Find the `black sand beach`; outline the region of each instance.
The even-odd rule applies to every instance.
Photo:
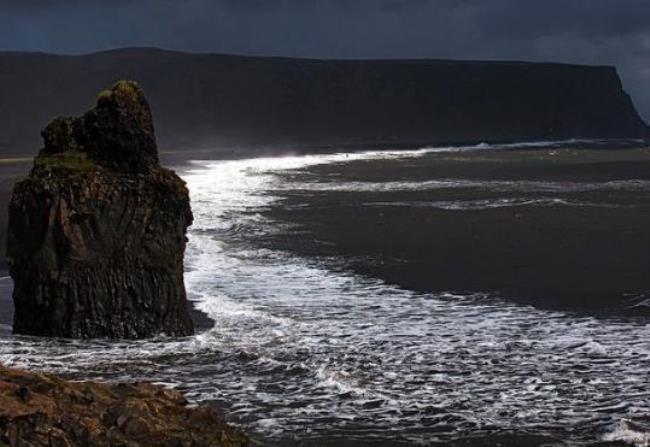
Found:
[[[292,181],[317,182],[321,187],[287,192],[283,204],[267,212],[271,217],[289,223],[292,229],[267,242],[271,245],[312,257],[333,259],[358,273],[377,277],[405,288],[421,291],[451,291],[459,293],[484,293],[543,308],[589,312],[595,314],[648,314],[649,306],[641,305],[650,289],[649,264],[650,235],[647,230],[650,219],[650,190],[642,183],[650,179],[650,152],[646,150],[529,149],[525,150],[485,150],[469,152],[430,154],[421,158],[323,165],[288,174]],[[380,187],[396,182],[418,182],[450,181],[451,185],[418,188]]]
[[[543,308],[582,311],[598,314],[648,314],[648,306],[637,306],[650,292],[650,277],[646,274],[650,258],[650,193],[647,189],[619,186],[608,188],[579,188],[575,191],[527,191],[524,195],[514,187],[508,192],[507,182],[594,184],[600,182],[650,181],[650,152],[646,149],[559,149],[489,150],[433,154],[417,159],[362,161],[318,166],[291,173],[291,180],[327,182],[409,182],[457,180],[504,183],[505,191],[478,187],[401,191],[359,191],[331,190],[288,191],[281,206],[267,211],[272,218],[291,223],[293,230],[262,243],[306,255],[333,259],[358,273],[377,277],[406,288],[421,291],[483,292]],[[8,159],[0,164],[0,207],[5,211],[15,181],[28,172],[32,160]],[[164,165],[184,169],[193,158],[203,160],[237,158],[235,152],[166,152],[161,155]],[[453,209],[453,203],[482,203],[496,200],[515,201],[523,199],[541,201],[541,206],[519,206],[471,207],[461,210]],[[0,214],[0,248],[4,254],[6,241],[6,211]],[[3,255],[0,261],[0,276],[5,276],[6,263]],[[577,206],[568,206],[561,201],[576,202]],[[2,302],[10,298],[2,292]]]
[[[272,172],[280,188],[265,192],[285,199],[266,208],[245,208],[288,224],[285,231],[260,238],[246,230],[244,245],[265,245],[305,256],[307,266],[312,262],[381,279],[417,291],[479,292],[542,308],[578,311],[591,315],[644,314],[647,308],[637,306],[650,286],[645,277],[650,241],[646,231],[650,218],[650,152],[646,149],[558,149],[490,150],[428,154],[421,157],[362,160],[318,165],[298,170]],[[621,390],[611,373],[621,370],[619,364],[594,375],[610,382],[583,384],[584,369],[574,369],[573,360],[583,368],[597,354],[572,352],[587,343],[580,339],[546,349],[538,345],[530,352],[517,344],[555,319],[517,322],[483,329],[490,337],[505,329],[517,329],[504,347],[480,348],[478,355],[466,355],[468,347],[453,337],[479,331],[475,318],[496,319],[499,315],[450,317],[455,323],[444,327],[432,323],[430,334],[450,334],[449,348],[418,360],[400,356],[405,346],[427,353],[420,345],[428,331],[402,336],[411,321],[427,317],[407,312],[407,301],[432,316],[436,314],[415,296],[388,302],[387,321],[377,321],[384,313],[368,311],[349,320],[338,321],[324,309],[318,311],[317,285],[285,271],[288,288],[261,290],[272,284],[259,265],[252,280],[248,269],[238,270],[238,259],[212,255],[205,261],[219,266],[210,280],[222,288],[231,279],[242,283],[242,295],[228,295],[238,289],[224,288],[224,295],[216,293],[218,316],[192,313],[200,338],[227,335],[229,320],[235,333],[254,336],[253,351],[218,341],[216,350],[179,352],[178,340],[171,340],[171,354],[156,343],[142,351],[154,353],[152,359],[137,357],[95,368],[95,357],[105,351],[92,351],[93,365],[69,374],[69,378],[110,377],[151,372],[169,375],[189,389],[215,385],[228,392],[229,407],[221,397],[209,403],[233,415],[233,420],[249,425],[273,412],[263,404],[270,393],[287,400],[269,407],[296,410],[285,420],[300,420],[301,406],[326,397],[305,387],[305,401],[285,396],[289,387],[311,383],[311,370],[293,366],[304,363],[303,338],[294,343],[299,355],[292,357],[293,339],[285,334],[264,339],[270,325],[264,305],[266,299],[270,316],[317,306],[312,318],[294,320],[284,331],[322,317],[326,320],[305,333],[317,338],[309,358],[323,352],[334,371],[358,364],[349,377],[362,388],[366,377],[377,380],[393,369],[401,372],[381,383],[388,389],[408,389],[407,398],[432,379],[436,396],[460,393],[491,408],[500,401],[502,388],[530,398],[529,407],[545,406],[544,400],[569,395],[577,403],[585,394],[599,411],[584,410],[600,425],[597,434],[589,423],[574,427],[550,416],[543,428],[509,424],[464,427],[450,438],[439,431],[457,430],[446,421],[458,408],[454,399],[441,415],[401,403],[399,414],[373,401],[358,404],[348,390],[326,398],[334,414],[353,407],[358,420],[345,422],[327,415],[309,419],[313,433],[287,429],[283,436],[266,439],[264,432],[252,434],[263,445],[310,446],[413,445],[405,434],[412,415],[423,439],[455,439],[435,445],[478,445],[535,446],[586,436],[597,445],[623,445],[601,441],[627,410],[607,407],[622,394],[636,403],[644,383]],[[164,163],[183,171],[192,159],[236,158],[231,153],[164,153]],[[0,332],[9,336],[11,317],[11,280],[0,281]],[[279,301],[291,307],[271,308],[275,297],[293,289],[307,289],[307,301]],[[537,375],[559,387],[557,392],[528,390],[526,381]],[[536,362],[545,355],[568,350],[568,366],[558,367],[552,359],[542,366]],[[396,425],[369,429],[368,414],[396,417]],[[400,327],[388,343],[364,332],[394,325]],[[494,396],[471,387],[484,380],[490,387],[512,376]],[[376,356],[387,358],[376,372],[363,373]],[[245,312],[232,304],[260,294]],[[25,167],[6,168],[6,186]],[[571,323],[558,323],[555,339],[571,331]],[[260,367],[256,365],[265,355],[284,363]],[[349,316],[354,306],[326,301]],[[234,389],[259,384],[259,395]],[[450,375],[450,383],[431,377],[436,371]],[[254,413],[243,412],[235,406],[259,405]],[[511,398],[504,411],[517,412],[516,399]],[[614,320],[586,318],[596,327]],[[615,320],[625,327],[637,325],[628,318]],[[611,345],[601,337],[603,357]],[[365,334],[357,351],[356,341],[355,335]],[[371,304],[385,295],[368,295]],[[408,370],[417,374],[409,379],[402,374]],[[602,389],[604,404],[595,398]],[[339,423],[345,430],[333,431]]]

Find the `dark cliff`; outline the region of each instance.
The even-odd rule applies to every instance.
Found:
[[[81,56],[62,56],[22,53],[0,53],[0,121],[4,124],[0,136],[0,153],[29,151],[36,145],[32,129],[57,114],[76,114],[87,107],[88,98],[101,87],[123,78],[137,79],[146,90],[156,113],[158,135],[162,147],[173,150],[217,146],[268,146],[300,147],[348,144],[423,144],[463,142],[583,138],[635,138],[648,136],[648,128],[640,119],[614,67],[512,62],[470,62],[435,60],[340,61],[264,58],[170,52],[153,49],[126,49]]]
[[[13,328],[16,333],[45,336],[135,338],[164,334],[181,336],[193,333],[183,281],[183,258],[186,241],[186,230],[192,221],[188,192],[183,181],[174,173],[159,166],[151,111],[138,85],[120,81],[112,90],[100,92],[96,107],[79,118],[58,118],[51,122],[42,133],[45,145],[36,159],[29,177],[15,185],[9,208],[7,261],[14,284],[15,319]]]

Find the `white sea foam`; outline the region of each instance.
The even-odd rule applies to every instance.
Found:
[[[317,262],[250,245],[250,235],[274,232],[275,223],[267,220],[259,211],[274,204],[288,187],[277,174],[323,163],[343,163],[352,159],[385,159],[426,156],[427,151],[395,152],[391,151],[198,163],[185,177],[190,189],[196,221],[188,239],[186,285],[194,305],[214,320],[214,327],[194,337],[130,342],[44,340],[25,337],[0,336],[0,363],[64,373],[77,378],[149,380],[170,384],[186,391],[193,401],[214,401],[227,408],[230,415],[249,429],[272,437],[300,433],[310,426],[310,435],[347,433],[351,429],[380,436],[389,425],[393,434],[417,442],[444,439],[493,427],[565,433],[568,426],[577,440],[605,436],[600,427],[614,421],[650,412],[647,372],[650,365],[650,326],[637,322],[582,317],[512,305],[480,295],[418,294],[371,279],[330,270]]]
[[[461,152],[483,150],[506,149],[528,149],[551,148],[559,148],[585,144],[592,144],[596,145],[606,143],[606,140],[588,139],[570,139],[566,140],[558,140],[536,141],[526,142],[504,143],[491,143],[482,142],[474,145],[454,146],[447,146],[441,147],[439,146],[427,147],[421,150],[427,153],[456,152]]]
[[[425,191],[447,189],[478,189],[496,192],[520,192],[527,193],[536,192],[545,193],[582,192],[606,190],[623,191],[650,191],[650,181],[637,179],[599,182],[565,182],[531,181],[479,180],[455,179],[445,179],[443,180],[404,181],[366,182],[359,181],[355,182],[308,182],[292,183],[275,186],[275,190],[302,191],[382,192],[398,192]]]
[[[618,441],[639,447],[646,447],[650,446],[650,428],[646,427],[642,427],[627,419],[623,419],[618,422],[613,430],[602,437],[604,441],[614,442]]]
[[[533,206],[559,206],[582,207],[603,207],[608,208],[619,207],[617,205],[594,203],[549,197],[543,197],[534,199],[520,198],[506,198],[475,200],[441,201],[376,202],[367,202],[362,205],[367,206],[401,207],[414,208],[432,208],[453,211],[479,210],[501,208]]]

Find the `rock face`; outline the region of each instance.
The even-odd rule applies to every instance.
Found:
[[[28,373],[0,367],[0,445],[11,447],[85,446],[94,447],[127,446],[135,447],[166,446],[186,446],[237,447],[249,445],[249,440],[241,431],[227,424],[222,415],[207,407],[190,408],[180,392],[147,384],[124,384],[70,383],[49,375]]]
[[[193,222],[188,193],[185,183],[173,172],[159,166],[151,111],[140,87],[132,82],[123,81],[98,96],[97,106],[79,118],[58,118],[51,122],[42,133],[45,145],[41,151],[28,178],[16,184],[9,208],[7,263],[15,285],[14,294],[15,309],[14,332],[20,334],[80,338],[142,338],[162,334],[182,336],[193,334],[183,281],[183,258],[186,241],[186,229]]]
[[[288,149],[314,151],[318,146],[365,145],[412,146],[434,144],[546,140],[577,138],[642,138],[650,135],[624,88],[615,67],[541,63],[429,60],[310,60],[182,53],[146,48],[132,48],[78,56],[62,56],[22,53],[1,53],[0,112],[0,153],[31,151],[35,146],[33,128],[34,122],[45,122],[59,110],[82,111],[89,96],[112,79],[125,77],[137,79],[146,90],[156,113],[159,142],[166,147],[178,150],[224,147],[244,154],[260,146],[284,152]],[[33,103],[41,105],[37,110],[24,105]]]

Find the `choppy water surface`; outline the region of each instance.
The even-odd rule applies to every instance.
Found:
[[[503,428],[553,435],[576,442],[623,438],[642,446],[648,440],[642,429],[626,426],[625,418],[643,424],[650,412],[650,327],[642,321],[604,320],[519,307],[481,296],[416,294],[372,280],[329,270],[320,263],[253,246],[249,236],[269,234],[278,228],[259,214],[288,189],[438,187],[434,180],[419,185],[290,183],[276,174],[316,164],[426,156],[427,151],[291,157],[197,163],[196,168],[185,174],[192,196],[195,217],[186,258],[188,291],[196,306],[214,320],[214,327],[188,339],[112,343],[40,340],[9,336],[9,327],[0,327],[0,361],[12,365],[64,373],[72,377],[130,380],[152,380],[186,389],[193,400],[214,402],[226,409],[233,420],[267,439],[295,438],[304,439],[337,436],[402,440],[425,443]],[[548,182],[488,182],[480,187],[551,192],[559,188],[650,188],[645,182],[573,185]],[[467,187],[467,182],[447,180],[445,187]],[[517,203],[512,206],[545,206],[541,203]]]

